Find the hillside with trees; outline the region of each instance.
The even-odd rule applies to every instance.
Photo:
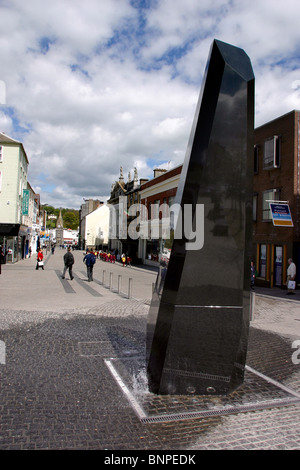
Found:
[[[48,205],[43,205],[41,208],[47,212],[47,229],[51,229],[56,227],[56,223],[59,215],[60,210],[61,210],[64,223],[64,228],[68,229],[77,230],[79,226],[79,210],[64,208],[58,209]],[[50,215],[54,215],[57,219],[51,219]]]

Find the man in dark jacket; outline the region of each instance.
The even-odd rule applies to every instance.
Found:
[[[71,281],[73,278],[72,269],[74,262],[74,257],[72,253],[71,252],[71,247],[68,247],[67,252],[64,256],[64,268],[62,277],[64,280],[67,269],[69,269],[69,273]]]
[[[87,268],[87,272],[88,282],[93,281],[93,268],[96,261],[96,258],[92,250],[87,249],[87,252],[83,260],[83,262],[85,262]]]

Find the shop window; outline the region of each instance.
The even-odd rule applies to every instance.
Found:
[[[280,199],[280,190],[278,189],[272,189],[263,192],[262,211],[262,220],[265,221],[271,221],[272,219],[269,203],[273,201],[279,201]]]
[[[160,253],[159,244],[159,240],[147,240],[146,245],[147,259],[153,261],[159,261],[159,251]]]
[[[155,200],[153,204],[151,204],[151,219],[157,219],[159,218],[159,214],[160,200],[158,199],[159,200]]]

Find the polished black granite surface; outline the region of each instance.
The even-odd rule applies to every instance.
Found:
[[[244,50],[216,40],[212,44],[193,124],[176,198],[182,209],[182,221],[179,217],[170,258],[163,262],[158,277],[148,317],[147,332],[147,371],[150,392],[161,394],[228,394],[243,382],[246,356],[249,322],[252,195],[254,105],[254,77],[250,61]],[[176,236],[181,230],[183,234],[180,238]]]

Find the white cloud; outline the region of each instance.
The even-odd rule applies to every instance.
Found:
[[[0,79],[6,84],[6,105],[0,105],[0,130],[23,142],[29,158],[29,180],[34,188],[39,188],[42,201],[58,206],[79,206],[83,197],[108,198],[112,182],[118,179],[120,166],[124,168],[124,177],[137,165],[139,177],[152,177],[153,166],[174,166],[183,162],[203,75],[212,40],[216,38],[243,48],[251,59],[256,79],[256,126],[300,106],[300,90],[295,84],[300,81],[300,59],[298,49],[300,34],[298,23],[300,8],[299,0],[286,0],[285,5],[270,0],[247,2],[243,0],[161,0],[150,2],[122,0],[86,0],[84,5],[78,0],[55,0],[48,2],[41,0],[13,0],[0,3],[1,30],[0,35]]]

